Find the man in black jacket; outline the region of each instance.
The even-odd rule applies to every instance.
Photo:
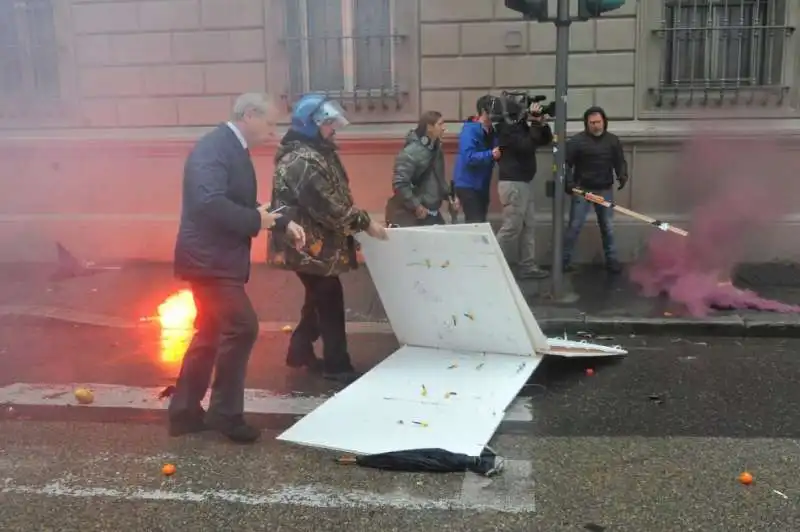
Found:
[[[547,277],[547,273],[536,265],[534,191],[533,179],[537,171],[536,148],[551,143],[553,138],[552,131],[546,122],[548,117],[542,114],[539,103],[533,103],[528,110],[518,109],[516,102],[509,101],[508,121],[500,122],[497,127],[501,156],[499,160],[498,193],[502,208],[502,225],[496,236],[499,244],[509,265],[520,279],[539,279]]]
[[[566,182],[566,192],[571,195],[573,186],[601,196],[607,200],[613,202],[613,188],[615,176],[619,183],[618,190],[622,189],[629,180],[627,165],[621,143],[618,137],[608,131],[608,119],[603,109],[597,106],[588,108],[584,114],[584,131],[570,138],[567,145],[566,161],[568,169],[568,176]],[[607,270],[611,273],[619,273],[621,269],[614,240],[612,218],[613,210],[591,202],[574,194],[571,200],[569,223],[565,236],[563,255],[563,262],[565,270],[571,269],[571,262],[575,244],[590,211],[594,208],[600,229]]]
[[[177,436],[212,428],[239,443],[250,443],[258,438],[260,431],[244,422],[244,383],[249,356],[258,334],[258,319],[244,288],[250,276],[251,241],[263,228],[285,232],[301,246],[306,236],[300,227],[279,214],[272,214],[257,203],[257,182],[249,148],[265,141],[272,133],[276,111],[264,94],[244,94],[236,100],[230,122],[221,124],[198,141],[187,159],[184,170],[181,217],[175,250],[175,275],[190,283],[197,310],[196,332],[184,357],[174,394],[168,407],[170,435]],[[211,382],[212,370],[214,374],[208,414],[203,411],[201,404]]]

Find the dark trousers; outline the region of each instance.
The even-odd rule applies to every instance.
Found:
[[[466,188],[456,187],[455,192],[465,216],[465,223],[483,223],[487,221],[488,210],[490,199],[490,194],[489,190],[477,190]]]
[[[613,209],[591,202],[578,195],[573,195],[571,199],[568,228],[565,232],[563,254],[563,263],[567,265],[571,264],[573,252],[578,238],[590,212],[594,209],[600,230],[606,263],[612,263],[617,261],[617,252],[614,239],[613,228]],[[613,202],[613,189],[591,191],[592,193],[602,196],[605,200]]]
[[[301,273],[297,273],[305,289],[305,297],[300,320],[291,337],[288,358],[289,362],[301,363],[314,357],[313,343],[321,337],[323,344],[323,362],[324,370],[331,373],[347,372],[353,370],[348,351],[345,322],[345,311],[342,282],[338,276],[320,276]]]
[[[257,338],[259,327],[257,315],[245,291],[245,285],[213,280],[190,283],[197,310],[195,325],[196,332],[185,354],[174,394],[169,405],[169,416],[198,413],[201,407],[201,402],[208,390],[213,371],[214,379],[211,388],[209,415],[223,419],[241,416],[244,411],[244,395],[246,371],[251,351]]]

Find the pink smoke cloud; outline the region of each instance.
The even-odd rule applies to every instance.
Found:
[[[770,226],[790,211],[800,191],[800,180],[796,177],[797,165],[789,151],[781,148],[779,139],[746,137],[728,138],[717,132],[700,132],[685,144],[673,178],[676,189],[689,211],[688,237],[662,232],[655,232],[648,241],[644,257],[630,269],[630,278],[647,297],[665,294],[674,302],[683,306],[688,314],[697,317],[705,316],[714,308],[739,309],[757,309],[778,312],[800,312],[800,307],[763,299],[752,291],[736,289],[730,282],[730,276],[736,264],[742,260],[749,244],[756,238],[763,238]]]

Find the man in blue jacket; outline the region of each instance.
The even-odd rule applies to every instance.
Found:
[[[476,106],[477,114],[464,122],[459,138],[459,148],[455,163],[453,182],[455,192],[465,216],[465,223],[486,223],[490,198],[490,185],[495,162],[501,157],[497,137],[492,120],[501,112],[498,98],[490,95],[486,95],[478,99]]]

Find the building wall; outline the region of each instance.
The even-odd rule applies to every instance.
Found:
[[[285,118],[294,95],[291,81],[296,63],[290,53],[284,0],[53,0],[58,94],[51,98],[32,91],[0,92],[0,227],[1,260],[42,260],[52,257],[52,243],[58,239],[91,258],[169,260],[176,226],[182,164],[194,138],[227,116],[234,97],[241,92],[266,89],[280,100]],[[633,177],[631,185],[621,193],[618,202],[669,221],[685,222],[686,202],[676,197],[671,184],[681,146],[697,120],[722,115],[733,129],[746,128],[749,134],[780,134],[793,152],[800,147],[799,138],[800,39],[796,32],[785,32],[782,56],[776,60],[777,86],[723,92],[674,90],[664,86],[664,18],[661,0],[638,0],[598,20],[571,25],[568,107],[571,132],[581,125],[575,121],[590,104],[603,105],[612,119],[612,129],[623,138]],[[392,161],[410,124],[422,109],[439,109],[453,123],[447,146],[452,158],[459,120],[471,113],[477,96],[505,89],[527,89],[553,97],[555,29],[551,24],[522,21],[499,0],[393,0],[391,37],[395,87],[366,95],[341,94],[355,124],[339,138],[356,197],[366,209],[380,215],[388,192]],[[794,217],[789,217],[751,251],[753,258],[791,257],[799,249]],[[548,153],[542,153],[537,177],[541,254],[549,250],[551,200],[543,195],[551,164]],[[618,233],[625,258],[637,254],[651,229],[631,220],[618,219]],[[272,167],[270,146],[255,153],[262,196],[268,195]],[[589,225],[581,245],[581,260],[599,259],[598,233]],[[794,28],[800,20],[800,5],[791,0],[784,23]],[[256,244],[255,259],[263,259],[263,245]]]

